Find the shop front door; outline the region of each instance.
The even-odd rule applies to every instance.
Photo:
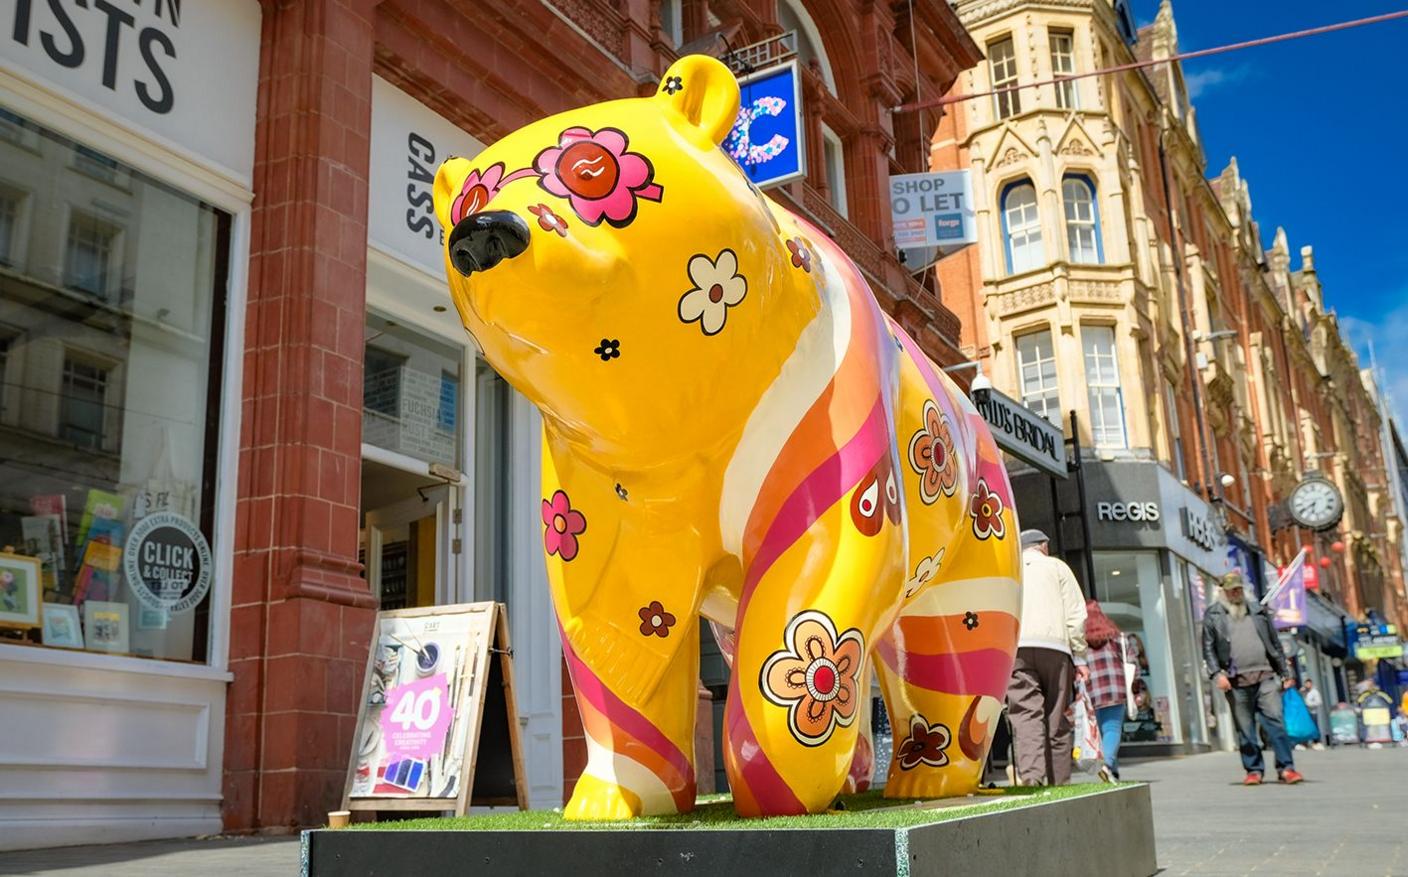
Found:
[[[411,496],[368,510],[365,516],[365,564],[370,590],[378,596],[381,610],[422,607],[459,601],[458,565],[453,556],[458,553],[460,539],[453,533],[458,517],[458,491],[447,484],[419,488]]]

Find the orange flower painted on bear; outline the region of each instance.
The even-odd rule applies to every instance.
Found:
[[[924,504],[933,504],[941,496],[951,496],[957,487],[958,463],[948,422],[940,413],[934,400],[926,400],[923,409],[924,426],[913,435],[909,444],[908,453],[911,466],[920,476],[920,498]]]
[[[772,654],[761,669],[761,690],[770,702],[788,708],[789,726],[794,736],[806,746],[818,746],[827,741],[837,726],[848,728],[856,718],[859,699],[857,684],[864,655],[863,638],[858,630],[851,628],[838,636],[833,621],[822,612],[811,610],[797,614],[789,624],[784,635],[785,648]]]

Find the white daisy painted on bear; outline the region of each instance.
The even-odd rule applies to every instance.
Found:
[[[739,304],[746,297],[747,281],[739,272],[736,254],[730,249],[724,249],[713,260],[704,254],[697,254],[690,259],[687,270],[694,287],[682,296],[678,304],[678,317],[685,323],[698,321],[705,335],[715,335],[723,329],[727,318],[728,309]]]

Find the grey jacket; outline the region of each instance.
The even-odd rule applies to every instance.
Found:
[[[1227,608],[1216,602],[1207,608],[1203,620],[1203,648],[1206,671],[1209,678],[1214,678],[1220,673],[1229,672],[1231,663],[1230,616]],[[1287,674],[1286,658],[1271,617],[1260,603],[1248,599],[1247,607],[1266,651],[1269,662],[1276,674],[1284,678]]]

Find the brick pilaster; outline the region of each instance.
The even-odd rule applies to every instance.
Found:
[[[233,678],[228,704],[224,814],[228,829],[316,824],[339,800],[354,724],[358,685],[375,604],[360,574],[357,554],[361,431],[361,378],[365,291],[371,74],[373,54],[372,3],[356,0],[265,2],[256,135],[256,156],[230,655]]]

